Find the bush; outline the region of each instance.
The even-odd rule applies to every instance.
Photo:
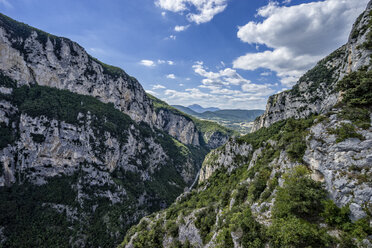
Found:
[[[330,128],[329,133],[337,135],[336,142],[338,143],[350,138],[357,138],[361,140],[364,140],[364,137],[360,134],[356,132],[356,128],[351,124],[347,123],[342,123],[341,126],[335,129],[331,129]]]
[[[209,235],[212,229],[212,228],[216,221],[216,214],[215,210],[211,205],[207,208],[202,210],[196,214],[196,218],[195,225],[198,228],[204,244],[208,242],[210,240],[211,236]]]
[[[327,201],[323,201],[324,210],[322,214],[321,215],[324,219],[326,223],[332,226],[336,227],[340,226],[345,223],[349,223],[350,221],[349,217],[350,213],[349,206],[347,205],[341,208],[338,208],[332,200],[325,200]]]
[[[290,217],[285,219],[281,218],[274,220],[273,224],[269,227],[268,232],[269,237],[270,235],[270,243],[273,248],[290,247],[329,247],[332,241],[331,237],[328,235],[324,229],[319,229],[315,224],[311,224],[304,220],[294,217]]]
[[[372,72],[370,69],[368,72],[366,66],[357,71],[353,72],[346,76],[339,82],[337,86],[338,90],[343,91],[343,98],[342,102],[348,106],[359,107],[367,107],[372,105]]]
[[[275,218],[280,218],[292,216],[308,219],[316,218],[323,209],[322,202],[326,197],[326,193],[319,182],[316,182],[309,177],[309,172],[305,166],[298,166],[284,176],[285,181],[283,186],[278,189],[276,200],[273,209],[273,214]]]

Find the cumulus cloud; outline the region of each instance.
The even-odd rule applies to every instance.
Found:
[[[271,2],[257,11],[257,15],[265,19],[261,22],[256,22],[252,21],[239,28],[237,35],[242,41],[254,45],[260,44],[265,45],[271,50],[255,53],[248,53],[236,59],[233,63],[233,67],[248,70],[255,70],[259,68],[266,68],[276,72],[281,79],[282,84],[289,86],[294,84],[299,77],[307,70],[311,68],[317,61],[345,43],[352,25],[356,18],[363,10],[369,0],[326,0],[319,2],[315,2],[287,7],[288,6],[282,6],[277,2]]]
[[[165,76],[167,77],[166,78],[170,79],[174,79],[177,77],[173,74],[169,74]]]
[[[198,88],[191,88],[181,91],[171,90],[169,89],[165,90],[165,96],[161,98],[171,104],[178,104],[186,106],[196,103],[206,107],[214,107],[236,109],[236,108],[245,109],[261,109],[265,107],[266,101],[266,97],[257,96],[237,90],[220,89],[220,90],[205,92]]]
[[[156,86],[155,84],[152,88],[152,90],[163,89],[167,88],[166,87],[162,85],[158,84]]]
[[[188,105],[196,102],[209,107],[211,103],[216,106],[226,108],[242,108],[246,109],[259,108],[264,108],[267,97],[276,92],[268,86],[270,85],[257,84],[253,83],[249,80],[243,77],[232,68],[227,68],[217,71],[209,71],[202,61],[197,61],[193,66],[194,72],[202,77],[200,85],[196,88],[186,89],[182,91],[178,91],[171,89],[165,90],[165,100],[173,104],[181,104]]]
[[[159,59],[157,61],[149,60],[141,60],[139,63],[144,66],[151,67],[153,67],[157,65],[167,64],[170,65],[174,65],[174,61],[169,60],[165,60]]]
[[[156,64],[154,61],[150,60],[142,60],[141,59],[140,64],[144,66],[151,67],[155,66]]]
[[[188,20],[197,24],[205,23],[211,21],[215,15],[224,11],[227,6],[227,0],[156,0],[155,3],[158,7],[168,11],[180,13],[187,13],[186,15]]]
[[[174,31],[179,32],[185,31],[185,30],[189,28],[190,25],[178,26],[178,25],[174,27]]]
[[[202,61],[198,61],[191,67],[193,68],[195,73],[203,77],[202,83],[205,85],[226,85],[224,86],[233,85],[239,85],[243,83],[250,83],[250,80],[248,80],[244,78],[233,69],[229,68],[225,68],[216,72],[208,71],[206,69],[203,62]]]

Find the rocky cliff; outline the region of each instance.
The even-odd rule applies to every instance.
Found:
[[[1,14],[0,19],[0,69],[3,73],[16,81],[18,86],[35,84],[63,89],[79,94],[93,96],[105,103],[113,103],[116,108],[128,115],[137,122],[144,121],[152,127],[164,130],[184,144],[199,145],[199,132],[194,123],[181,114],[165,111],[157,114],[154,110],[152,101],[146,94],[144,90],[137,80],[125,73],[122,69],[107,65],[90,56],[80,45],[66,38],[57,37],[13,20]]]
[[[90,56],[82,47],[66,38],[56,37],[0,14],[0,205],[0,247],[50,247],[54,245],[84,247],[103,247],[114,246],[121,241],[126,230],[144,216],[169,205],[194,181],[206,153],[211,149],[226,142],[229,134],[217,135],[212,146],[204,142],[203,133],[187,115],[165,109],[160,111],[154,106],[159,100],[148,96],[136,79],[128,75],[121,69],[107,65]]]
[[[115,108],[113,104],[103,103],[94,97],[34,84],[21,86],[7,76],[1,73],[0,82],[0,190],[1,245],[13,247],[20,245],[47,247],[59,242],[65,246],[93,247],[114,246],[130,226],[143,216],[167,206],[193,182],[206,150],[196,146],[186,146],[162,131],[151,127],[143,122],[137,123],[128,116]],[[46,241],[39,245],[41,239]],[[54,219],[60,220],[54,224]]]
[[[364,66],[370,66],[370,56],[372,52],[364,48],[363,44],[365,43],[368,37],[367,27],[370,20],[370,15],[368,10],[359,16],[353,27],[347,44],[343,46],[319,62],[316,66],[301,77],[293,89],[279,93],[270,97],[267,103],[265,113],[255,120],[254,124],[251,131],[253,132],[262,127],[267,127],[278,121],[293,117],[294,118],[303,118],[313,114],[317,114],[324,113],[331,109],[337,102],[340,96],[339,92],[335,90],[336,84],[349,72],[356,71]],[[369,4],[368,9],[371,9]]]
[[[205,158],[199,177],[199,183],[194,190],[184,193],[167,209],[143,218],[140,223],[129,230],[121,247],[236,247],[372,247],[372,204],[371,158],[372,149],[372,65],[370,57],[372,50],[372,19],[370,2],[366,10],[357,20],[347,45],[342,47],[320,62],[311,70],[304,75],[293,89],[271,97],[268,102],[266,113],[256,121],[256,131],[242,137],[230,140],[223,146],[210,152]]]

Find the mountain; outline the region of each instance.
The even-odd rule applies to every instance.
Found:
[[[187,107],[179,105],[174,105],[172,106],[185,113],[200,119],[214,121],[221,125],[234,130],[242,134],[250,133],[251,127],[250,122],[253,122],[258,116],[262,115],[265,111],[261,110],[248,110],[232,109],[228,109],[212,111],[206,111],[202,113],[198,113]]]
[[[180,105],[170,105],[173,107],[179,110],[184,113],[188,114],[189,115],[196,116],[201,114],[187,107]]]
[[[146,217],[128,231],[121,247],[317,247],[372,247],[372,229],[371,225],[372,201],[372,94],[372,1],[370,1],[365,12],[361,14],[355,23],[347,44],[325,58],[303,76],[291,90],[269,97],[265,114],[256,121],[254,131],[244,136],[229,140],[225,145],[210,152],[205,158],[199,177],[198,183],[193,190],[182,194],[169,208]]]
[[[189,105],[188,108],[198,113],[202,113],[207,111],[211,111],[211,112],[219,110],[219,108],[214,107],[204,108],[201,106],[197,104],[192,104],[194,105]]]
[[[49,34],[0,14],[0,208],[0,247],[109,247],[117,245],[122,239],[127,229],[144,216],[168,206],[192,184],[208,151],[225,143],[233,132],[215,123],[202,122],[173,109],[168,105],[153,97],[146,94],[139,82],[119,68],[107,65],[90,56],[82,47],[68,39]]]

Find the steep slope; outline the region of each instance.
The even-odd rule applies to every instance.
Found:
[[[159,115],[163,115],[166,113],[172,112],[176,116],[182,116],[188,120],[194,122],[199,133],[199,136],[194,138],[199,140],[200,144],[210,149],[214,149],[226,143],[229,137],[240,135],[238,133],[232,130],[222,126],[214,122],[202,120],[197,119],[195,116],[188,115],[187,113],[184,113],[178,109],[169,105],[163,101],[156,98],[149,94],[148,93],[149,98],[153,100],[155,112]],[[165,122],[165,126],[173,127],[177,124],[172,119],[168,119],[164,118]],[[169,129],[171,134],[176,131]],[[164,115],[173,116],[168,114]],[[189,133],[184,135],[190,135]]]
[[[0,50],[2,55],[0,59],[0,69],[4,74],[17,82],[18,86],[24,85],[35,84],[63,89],[80,94],[93,96],[105,103],[113,103],[116,108],[128,115],[137,122],[143,121],[152,126],[167,132],[184,144],[199,145],[198,134],[195,124],[182,115],[175,115],[171,112],[157,114],[153,108],[152,103],[137,80],[125,73],[122,69],[107,65],[90,56],[82,47],[68,39],[54,36],[22,23],[17,22],[4,15],[0,14]],[[176,122],[171,131],[169,125],[166,125],[167,119],[171,119]],[[186,133],[191,135],[178,136]]]
[[[7,247],[49,247],[59,242],[63,246],[98,247],[115,245],[130,226],[143,216],[168,205],[192,183],[207,150],[199,147],[184,145],[163,131],[152,129],[144,121],[138,124],[127,115],[114,108],[113,104],[103,103],[93,97],[81,95],[64,90],[36,85],[17,87],[17,83],[1,73],[0,82],[0,132],[1,136],[0,149],[0,208],[1,244]]]
[[[368,40],[368,28],[370,17],[369,12],[364,12],[359,17],[354,25],[347,44],[343,46],[319,62],[316,66],[301,77],[296,85],[290,90],[271,96],[268,101],[265,112],[261,117],[257,118],[252,129],[252,133],[262,127],[267,127],[278,121],[293,117],[294,118],[303,118],[313,114],[318,114],[327,112],[336,104],[340,96],[339,92],[334,89],[338,81],[342,79],[348,73],[358,70],[364,66],[369,66],[371,58],[371,50],[365,49],[364,43]]]
[[[263,127],[252,133],[236,139],[209,153],[204,161],[199,178],[199,183],[195,189],[182,195],[167,209],[144,218],[135,226],[129,230],[121,247],[312,247],[371,247],[372,189],[372,95],[372,65],[369,61],[372,47],[372,18],[370,1],[366,10],[357,21],[352,32],[354,37],[343,47],[349,47],[353,44],[358,44],[358,56],[350,59],[350,65],[360,68],[347,72],[341,76],[345,64],[339,61],[333,69],[341,72],[337,82],[326,84],[329,74],[317,73],[320,91],[310,88],[301,88],[302,96],[311,98],[318,93],[322,102],[327,105],[321,114],[311,114],[302,109],[302,101],[295,103],[293,99],[286,102],[276,102],[278,109],[283,109],[284,113],[277,115],[278,119],[265,122],[271,112],[269,111],[261,118]],[[272,97],[271,101],[279,96],[291,96],[301,84],[302,80],[292,91]],[[300,116],[286,115],[286,111],[297,111],[295,104],[298,104]],[[268,105],[270,110],[274,104],[269,101]],[[324,99],[333,99],[330,103]],[[313,68],[306,77],[313,73]]]
[[[214,142],[204,142],[203,130],[198,128],[196,122],[183,113],[157,109],[154,105],[160,100],[149,98],[137,80],[118,68],[107,65],[91,57],[77,44],[65,38],[57,37],[13,20],[0,13],[0,247],[111,247],[117,245],[128,228],[144,216],[169,205],[192,184],[208,150],[226,142],[230,133],[216,131]]]

